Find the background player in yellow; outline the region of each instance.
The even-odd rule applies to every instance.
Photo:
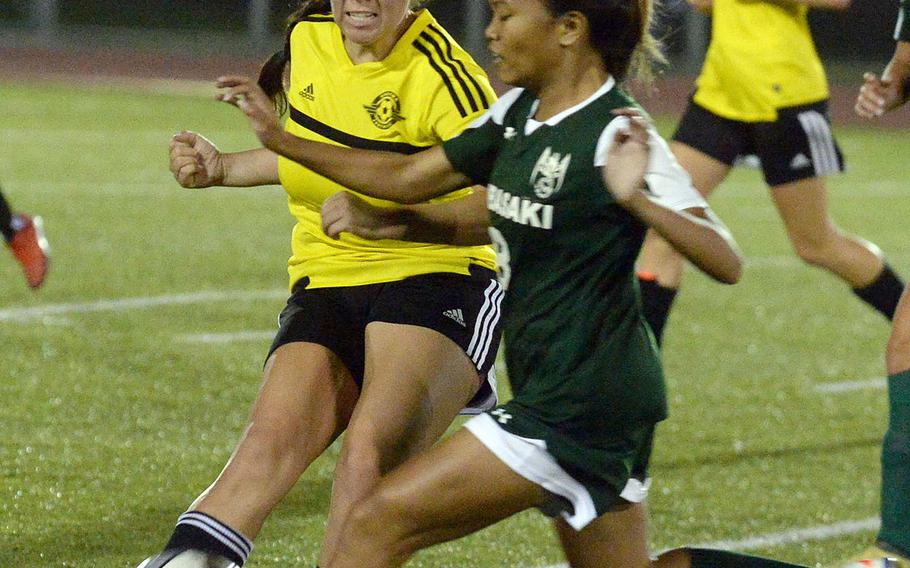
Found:
[[[344,429],[348,430],[337,463],[323,556],[334,551],[338,529],[353,504],[373,487],[380,475],[438,439],[461,409],[485,410],[496,403],[493,363],[498,349],[501,288],[496,279],[494,254],[488,245],[460,247],[391,241],[369,241],[349,235],[335,241],[322,233],[319,212],[324,198],[346,189],[263,148],[225,155],[199,134],[183,132],[171,142],[171,170],[183,187],[252,186],[281,182],[287,191],[289,208],[296,219],[289,264],[291,294],[265,366],[264,381],[244,435],[221,475],[182,515],[164,552],[148,562],[148,568],[166,565],[174,556],[203,553],[222,563],[243,564],[267,515],[309,466]],[[484,73],[427,12],[408,0],[305,1],[289,21],[286,46],[264,65],[259,82],[278,106],[289,110],[285,128],[295,136],[345,146],[411,153],[452,138],[485,110],[496,98]],[[453,201],[470,194],[467,188],[442,196]],[[284,76],[289,63],[289,84],[285,93]]]
[[[707,197],[724,180],[738,157],[755,154],[760,158],[765,180],[796,254],[808,264],[825,269],[845,281],[859,298],[890,319],[904,287],[874,244],[841,231],[828,214],[825,176],[843,171],[843,157],[831,133],[826,77],[812,40],[807,18],[809,8],[846,9],[851,0],[690,0],[690,4],[712,16],[711,40],[696,90],[670,144],[679,163],[689,172],[697,189]],[[681,280],[684,264],[681,257],[652,232],[647,239],[638,265],[646,316],[659,340]]]
[[[898,306],[886,352],[886,369],[888,374],[889,424],[882,447],[881,527],[876,539],[876,545],[863,552],[857,559],[846,564],[848,568],[871,566],[898,568],[910,568],[910,289],[906,289]],[[880,77],[866,72],[854,109],[861,116],[873,119],[905,104],[910,94],[910,1],[902,0],[895,35],[896,44],[893,56]]]

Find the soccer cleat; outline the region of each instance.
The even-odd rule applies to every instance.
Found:
[[[892,552],[884,550],[878,547],[871,547],[865,551],[855,559],[850,561],[843,565],[843,568],[910,568],[910,559],[902,557]]]
[[[137,568],[237,568],[236,564],[220,556],[209,554],[198,550],[190,549],[169,549],[156,556],[144,560]]]
[[[30,217],[26,215],[19,214],[13,216],[12,225],[14,232],[13,238],[8,244],[13,254],[22,267],[26,277],[29,287],[36,289],[43,284],[48,270],[49,258],[49,245],[43,231],[43,225],[41,217]]]

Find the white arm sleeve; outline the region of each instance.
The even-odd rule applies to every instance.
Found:
[[[680,166],[671,152],[667,143],[657,132],[652,125],[648,127],[649,135],[650,157],[645,179],[651,193],[656,200],[667,208],[679,211],[690,208],[699,208],[708,209],[708,204],[692,184],[690,175]],[[620,116],[611,121],[603,130],[596,147],[594,165],[601,168],[606,164],[608,151],[618,131],[629,126],[629,118]]]

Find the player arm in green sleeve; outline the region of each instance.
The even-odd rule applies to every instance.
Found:
[[[375,207],[350,192],[342,191],[325,200],[322,207],[322,229],[329,237],[337,239],[343,231],[368,239],[390,239],[467,246],[489,244],[489,215],[486,203],[486,190],[475,187],[471,195],[451,201],[392,207]]]
[[[649,136],[645,119],[632,116],[628,128],[618,132],[609,148],[603,171],[604,182],[620,205],[652,228],[678,251],[703,272],[719,282],[730,284],[737,282],[741,276],[743,261],[737,246],[728,230],[718,221],[702,209],[679,212],[664,206],[647,195],[645,189],[645,178],[650,156]]]
[[[472,181],[465,175],[455,170],[441,147],[437,146],[412,155],[340,147],[301,139],[285,131],[280,125],[271,102],[254,80],[240,76],[220,77],[216,85],[223,90],[217,99],[237,107],[246,115],[255,134],[266,148],[362,194],[406,204],[419,203],[471,185]]]
[[[855,105],[855,112],[864,118],[875,118],[906,103],[910,94],[910,41],[898,41],[893,56],[880,77],[872,73],[865,73],[863,77],[864,82],[860,89]]]
[[[222,153],[212,142],[196,132],[183,131],[175,135],[170,142],[169,149],[170,170],[180,185],[186,188],[200,188],[216,186],[246,187],[275,184],[279,183],[277,155],[264,147],[236,153]]]

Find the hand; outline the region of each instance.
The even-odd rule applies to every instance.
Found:
[[[285,133],[279,122],[273,103],[255,81],[245,76],[222,76],[217,79],[216,86],[224,91],[217,95],[216,99],[227,103],[240,109],[247,117],[256,136],[265,147],[278,153],[282,138]]]
[[[169,154],[170,170],[179,184],[186,188],[202,188],[222,184],[225,176],[223,155],[214,144],[201,135],[193,132],[183,131],[173,136],[169,145],[170,150]]]
[[[619,129],[608,151],[605,165],[602,173],[605,184],[616,200],[621,205],[626,206],[637,197],[643,196],[644,178],[650,158],[649,134],[647,127],[647,122],[641,115],[630,116],[628,126]],[[619,113],[628,117],[628,113],[620,111]]]
[[[381,239],[398,239],[402,237],[403,226],[394,222],[393,218],[395,210],[382,208],[371,205],[361,198],[348,191],[340,191],[324,201],[321,209],[322,223],[322,228],[325,234],[331,238],[338,239],[342,232],[348,232],[363,238],[374,240]]]
[[[899,106],[902,101],[902,94],[898,86],[888,79],[881,79],[873,73],[866,72],[863,77],[864,82],[859,91],[854,109],[857,114],[866,118],[873,118],[881,116],[887,111]]]

